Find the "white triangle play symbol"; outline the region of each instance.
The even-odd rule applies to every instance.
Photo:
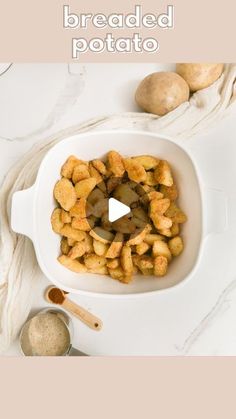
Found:
[[[113,222],[127,214],[130,213],[130,208],[126,205],[119,201],[114,198],[110,198],[108,202],[108,216],[109,222]]]

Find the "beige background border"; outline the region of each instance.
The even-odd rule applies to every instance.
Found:
[[[160,43],[160,49],[158,53],[152,54],[118,54],[106,53],[98,54],[88,53],[81,55],[80,62],[126,62],[130,61],[157,62],[205,61],[210,62],[231,62],[236,60],[236,49],[234,44],[236,5],[235,0],[225,0],[221,2],[213,0],[158,0],[133,1],[127,0],[121,0],[114,2],[107,0],[102,0],[98,2],[94,0],[19,0],[0,0],[0,62],[64,62],[72,61],[71,54],[71,37],[87,36],[89,39],[95,36],[105,36],[107,29],[100,30],[88,29],[85,33],[81,31],[63,29],[63,15],[62,8],[63,4],[69,4],[76,13],[100,12],[107,13],[121,12],[126,13],[133,12],[135,4],[142,4],[144,12],[151,12],[158,14],[166,10],[166,4],[173,4],[175,8],[175,28],[168,30],[155,30],[148,29],[140,31],[143,37],[156,35]],[[130,30],[116,30],[112,31],[117,36],[132,36]]]
[[[50,418],[109,419],[201,419],[235,419],[235,394],[236,358],[181,358],[177,357],[151,358],[114,358],[37,358],[1,358],[0,362],[1,380],[1,417],[5,419],[22,418],[46,419]]]

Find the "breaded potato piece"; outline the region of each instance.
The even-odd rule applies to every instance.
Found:
[[[105,198],[105,194],[98,188],[97,187],[89,194],[88,198],[88,202],[93,206],[94,205],[100,200]]]
[[[144,184],[145,185],[141,185],[145,192],[146,193],[148,194],[150,192],[155,191],[155,188],[151,186]]]
[[[96,179],[94,177],[90,177],[90,178],[82,180],[77,183],[76,182],[75,189],[76,197],[79,198],[87,198],[88,196],[92,191],[95,187],[97,183]]]
[[[147,223],[149,222],[149,218],[147,214],[144,210],[143,208],[139,207],[135,208],[132,211],[133,216],[140,219],[141,220]]]
[[[78,241],[82,241],[85,238],[86,234],[84,231],[80,231],[71,227],[71,225],[67,224],[66,225],[65,224],[61,230],[60,234],[66,237],[74,240],[80,242]]]
[[[143,242],[145,238],[146,235],[149,234],[152,229],[151,225],[149,224],[148,224],[144,227],[146,228],[138,229],[134,232],[136,233],[131,234],[130,238],[127,242],[127,245],[137,245]]]
[[[70,156],[69,156],[65,163],[63,165],[61,169],[61,176],[65,178],[71,179],[72,178],[72,174],[75,167],[77,165],[82,162],[76,157],[72,155]]]
[[[154,265],[153,263],[153,259],[149,256],[144,255],[146,256],[141,256],[138,263],[138,267],[145,269],[152,269]]]
[[[98,159],[94,159],[92,162],[92,164],[94,167],[100,174],[105,175],[106,175],[107,171],[105,164],[100,160]]]
[[[58,261],[64,266],[70,270],[77,273],[83,273],[87,272],[87,270],[86,266],[81,263],[77,260],[74,260],[69,257],[65,255],[62,255],[58,257]]]
[[[147,223],[139,218],[136,217],[132,217],[131,219],[133,223],[134,223],[137,228],[141,229],[145,228],[145,227]]]
[[[107,190],[106,185],[104,181],[100,181],[102,182],[98,183],[98,185],[97,185],[100,190],[106,195],[107,194]]]
[[[91,230],[89,234],[95,239],[104,243],[109,243],[113,241],[114,237],[114,236],[111,232],[107,231],[100,227],[94,227],[93,230]]]
[[[130,189],[135,190],[137,185],[137,183],[131,180],[128,180],[126,183],[126,184]]]
[[[170,227],[172,237],[179,235],[180,230],[179,225],[180,224],[176,223],[173,222],[171,229]]]
[[[86,236],[84,240],[86,252],[87,254],[92,253],[94,252],[93,243],[93,238],[87,233],[86,232]]]
[[[163,198],[163,194],[161,192],[155,191],[151,191],[147,193],[148,198],[150,201],[155,200],[161,200]]]
[[[69,245],[66,237],[62,237],[60,247],[61,253],[65,255],[69,255],[68,254],[70,250],[71,249]]]
[[[164,241],[165,239],[164,237],[158,234],[147,234],[144,239],[144,243],[145,242],[151,246],[155,243],[154,242],[159,240],[160,241]]]
[[[123,270],[119,265],[117,268],[113,269],[108,269],[109,273],[110,276],[114,279],[116,279],[124,284],[129,284],[132,280],[132,275],[125,272]]]
[[[127,171],[129,179],[134,181],[138,183],[143,182],[146,180],[147,176],[147,174],[144,168],[139,162],[132,159],[132,158],[123,159],[123,160],[126,172]]]
[[[151,190],[153,189],[150,186],[146,185],[144,185],[136,184],[136,186],[135,190],[139,196],[139,197],[143,197],[144,196]],[[145,189],[148,188],[148,190]]]
[[[134,265],[133,266],[133,275],[137,275],[139,271],[138,267]]]
[[[181,224],[186,222],[187,221],[187,217],[183,211],[179,208],[178,208],[174,202],[171,202],[170,206],[165,213],[165,216],[170,218],[171,219],[173,223]]]
[[[136,253],[141,256],[142,255],[146,253],[150,248],[150,245],[144,242],[141,243],[137,245],[136,246]]]
[[[110,170],[114,175],[118,177],[122,177],[125,171],[125,169],[122,157],[121,156],[118,152],[114,151],[110,151],[107,156]]]
[[[158,183],[159,183],[166,186],[172,186],[173,184],[173,178],[172,176],[170,167],[167,161],[163,160],[161,160],[158,165],[155,169],[154,171],[154,175]]]
[[[121,178],[119,177],[112,176],[108,179],[107,184],[107,191],[109,195],[113,190],[115,190],[117,186],[121,184]]]
[[[119,265],[120,267],[120,260],[119,258],[115,258],[115,259],[108,260],[107,263],[107,268],[112,269],[114,269],[118,267]]]
[[[133,203],[138,201],[139,199],[139,195],[126,184],[121,184],[116,187],[114,192],[113,195],[114,198],[120,201],[124,204],[128,206],[129,206]]]
[[[90,177],[90,172],[89,174],[88,166],[85,164],[80,164],[76,165],[73,171],[72,176],[72,180],[74,184],[75,184],[81,180],[86,179]]]
[[[156,158],[152,156],[148,155],[139,155],[141,156],[137,156],[133,157],[133,160],[137,161],[139,163],[143,166],[145,170],[149,170],[155,168],[159,163],[159,159]]]
[[[153,260],[150,256],[142,255],[144,256],[139,256],[139,257],[135,259],[133,257],[133,260],[136,265],[143,275],[150,276],[148,275],[153,275],[153,267],[154,265]]]
[[[125,272],[124,275],[124,277],[119,281],[125,284],[130,284],[128,283],[132,282],[133,277],[132,274],[128,273]]]
[[[71,249],[69,252],[68,256],[72,259],[75,259],[80,257],[84,255],[86,251],[86,245],[84,241],[80,241],[82,242],[77,242]]]
[[[94,222],[91,220],[87,221],[89,220],[86,218],[81,218],[74,217],[73,219],[72,217],[72,222],[71,224],[72,228],[82,231],[89,232],[94,226]]]
[[[142,275],[147,276],[153,276],[153,268],[140,268],[140,270],[142,274]]]
[[[175,201],[178,197],[178,192],[177,187],[174,183],[172,186],[168,186],[162,185],[160,187],[160,191],[166,199],[167,198],[171,200],[169,201]]]
[[[133,266],[139,267],[138,266],[139,262],[141,258],[141,256],[136,254],[132,254],[132,256]]]
[[[126,216],[124,216],[112,223],[112,226],[115,231],[120,233],[127,234],[131,234],[135,232],[136,228],[135,224],[133,223],[131,219],[130,219]]]
[[[109,274],[108,269],[106,266],[102,266],[97,268],[92,268],[88,269],[88,273],[91,273],[103,275],[107,275]]]
[[[130,205],[130,210],[135,209],[133,208],[138,208],[139,206],[139,202],[135,202]],[[130,218],[131,216],[131,214],[127,214],[129,215]]]
[[[113,227],[112,228],[112,224],[109,220],[108,216],[108,212],[106,212],[102,215],[101,220],[101,224],[102,228],[108,231],[111,231]]]
[[[72,247],[76,244],[76,240],[69,238],[67,238],[68,245],[71,247]]]
[[[154,258],[158,256],[165,256],[169,262],[170,262],[172,258],[170,250],[167,243],[163,241],[157,241],[153,243],[152,254]]]
[[[150,218],[152,219],[153,223],[157,230],[169,229],[172,225],[172,221],[170,218],[166,217],[163,215],[153,212],[151,213],[150,214]]]
[[[166,275],[168,266],[168,261],[166,257],[164,256],[157,256],[154,260],[154,275],[160,277]]]
[[[167,228],[169,229],[165,229],[159,230],[159,233],[164,236],[168,237],[172,237],[171,229]]]
[[[55,233],[60,234],[61,232],[62,227],[63,229],[64,224],[61,219],[61,209],[57,208],[55,208],[51,216],[51,223],[52,229]]]
[[[91,216],[87,217],[88,222],[92,225],[95,226],[95,224],[100,220],[98,218],[93,215],[89,215]]]
[[[91,269],[95,269],[100,268],[106,265],[106,258],[101,256],[99,256],[94,253],[94,254],[85,255],[84,258],[84,262],[86,267],[91,270]]]
[[[154,173],[150,171],[149,171],[145,173],[147,173],[147,174],[145,182],[145,184],[150,186],[154,186],[158,185],[158,183],[155,177],[154,178]]]
[[[166,212],[170,205],[170,200],[166,198],[162,199],[154,199],[150,201],[150,217],[152,218],[153,215],[160,214],[162,215]]]
[[[160,193],[160,192],[153,190],[151,190],[141,197],[141,203],[142,201],[143,205],[148,206],[150,202],[150,201],[155,200],[159,200],[163,198],[163,194]],[[149,185],[145,185],[143,186],[147,186]]]
[[[54,188],[54,196],[56,200],[64,210],[69,211],[75,204],[77,197],[76,199],[76,194],[75,189],[71,181],[66,178],[63,178],[57,182]]]
[[[183,241],[181,237],[179,236],[177,236],[170,240],[169,239],[168,245],[172,255],[176,257],[177,256],[179,256],[182,252],[184,248]]]
[[[115,268],[108,268],[109,274],[112,278],[120,281],[123,282],[123,280],[125,276],[125,272],[123,270],[121,266],[119,266]]]
[[[84,198],[81,198],[77,200],[75,204],[70,210],[70,216],[72,217],[85,218],[92,214],[92,207],[90,203]]]
[[[108,198],[104,198],[102,199],[101,199],[93,205],[92,212],[92,214],[96,217],[101,218],[103,214],[107,213],[108,211]]]
[[[124,240],[124,237],[122,233],[116,233],[114,239],[106,253],[106,258],[114,259],[119,257],[121,252]]]
[[[71,222],[71,218],[70,213],[62,209],[61,212],[61,221],[64,223],[62,224],[67,224]]]
[[[133,271],[133,263],[131,254],[131,250],[130,246],[126,245],[124,245],[121,251],[120,261],[121,265],[121,266],[126,274],[130,274],[131,275]]]
[[[100,184],[103,180],[103,177],[101,175],[93,165],[92,163],[89,163],[89,170],[90,176],[96,179],[96,184]]]
[[[106,161],[105,165],[106,167],[106,174],[105,176],[107,182],[109,178],[113,176],[113,174],[111,170],[110,169],[108,162]]]
[[[105,256],[109,247],[109,244],[102,243],[102,242],[95,239],[93,239],[93,246],[95,254],[99,256]]]

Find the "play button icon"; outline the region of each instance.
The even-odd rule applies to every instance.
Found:
[[[126,205],[114,198],[109,198],[108,205],[108,216],[109,222],[113,222],[130,213],[130,209],[129,206]]]
[[[95,231],[96,235],[100,237],[104,243],[113,241],[115,242],[120,240],[124,242],[128,241],[130,237],[134,238],[135,234],[139,234],[146,227],[147,221],[147,217],[145,214],[147,210],[146,203],[148,199],[145,188],[140,184],[131,181],[125,176],[122,178],[111,176],[106,181],[104,180],[91,191],[86,200],[86,219],[91,229]],[[73,220],[75,226],[77,221]]]

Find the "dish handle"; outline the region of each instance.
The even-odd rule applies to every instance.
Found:
[[[33,211],[35,192],[35,185],[27,189],[20,191],[15,192],[12,197],[11,214],[11,226],[13,231],[17,233],[22,234],[28,237],[33,241],[33,232],[34,228],[33,223]]]
[[[222,233],[226,231],[228,227],[228,200],[226,195],[224,191],[208,187],[205,187],[203,191],[204,191],[203,198],[204,208],[205,206],[206,219],[204,227],[204,236],[207,236],[211,234],[218,233]]]

